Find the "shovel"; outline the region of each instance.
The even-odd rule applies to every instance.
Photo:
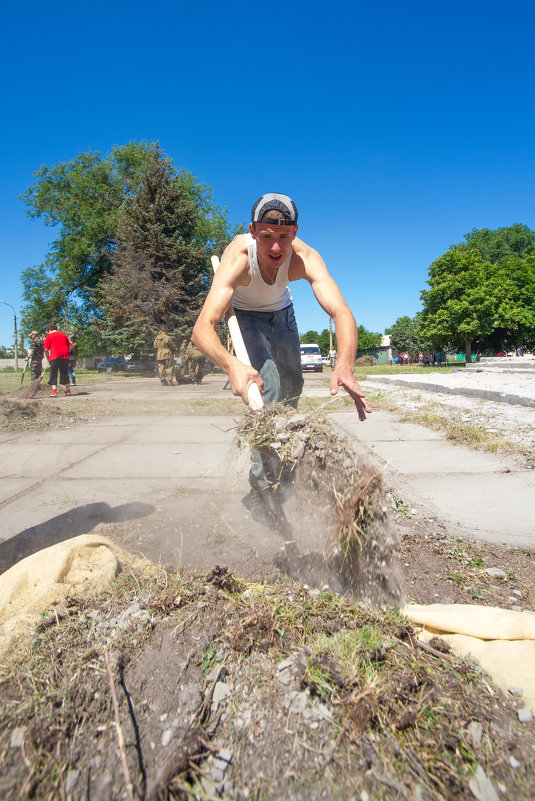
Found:
[[[232,305],[229,305],[226,314],[227,323],[234,348],[235,354],[240,361],[248,366],[252,366],[247,351],[241,332],[238,321],[234,312]],[[248,387],[248,406],[255,411],[260,411],[265,407],[262,398],[258,385],[253,382]],[[215,273],[220,264],[218,256],[211,256],[212,267]]]

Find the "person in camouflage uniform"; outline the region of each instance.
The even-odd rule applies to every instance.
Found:
[[[163,385],[173,384],[173,369],[175,364],[174,359],[176,349],[174,344],[167,332],[167,328],[162,327],[155,339],[153,345],[157,352],[157,357],[158,373],[160,380]]]
[[[194,383],[201,383],[204,373],[204,367],[205,359],[202,353],[194,344],[190,339],[186,352],[186,370]]]
[[[188,365],[187,358],[187,346],[188,344],[186,339],[184,339],[180,347],[180,368],[183,376],[189,375]]]
[[[42,364],[44,356],[43,340],[37,331],[32,331],[30,335],[31,343],[27,354],[27,358],[30,368],[30,374],[31,382],[39,378],[42,372]]]

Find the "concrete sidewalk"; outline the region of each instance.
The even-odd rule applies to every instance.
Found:
[[[475,451],[463,446],[448,443],[441,434],[421,426],[395,421],[388,412],[375,411],[363,424],[350,412],[336,412],[330,416],[361,450],[364,444],[373,453],[389,484],[399,489],[403,496],[419,514],[439,517],[445,522],[451,534],[503,544],[535,548],[535,526],[532,512],[535,500],[535,471],[514,469],[508,462],[507,457]]]
[[[119,544],[172,568],[178,565],[205,570],[219,562],[250,576],[268,568],[283,542],[266,527],[254,521],[242,501],[248,494],[248,455],[240,454],[235,444],[236,424],[243,410],[238,400],[235,415],[201,415],[169,414],[102,418],[97,422],[67,429],[0,435],[1,466],[0,503],[0,572],[28,554],[54,543],[96,529]],[[388,413],[376,411],[362,424],[354,411],[332,413],[332,418],[351,438],[359,452],[369,448],[384,469],[388,481],[422,514],[433,514],[445,520],[452,534],[535,548],[532,513],[535,490],[535,472],[509,469],[506,458],[491,456],[448,444],[440,434],[418,426],[397,422]],[[198,396],[230,397],[222,391],[224,376],[200,386]],[[328,397],[328,385],[320,378],[306,376],[306,394]],[[150,382],[128,383],[128,393],[152,391]],[[300,519],[298,530],[307,538],[306,520]],[[84,403],[83,397],[61,401]],[[157,385],[153,394],[166,392]]]
[[[247,468],[234,443],[236,420],[228,416],[167,415],[159,417],[148,416],[115,418],[66,430],[1,436],[0,443],[2,453],[0,571],[34,551],[81,533],[98,530],[105,535],[113,529],[113,539],[123,546],[173,567],[177,565],[205,569],[217,562],[234,565],[270,561],[280,545],[264,528],[250,520],[241,500],[248,492]]]
[[[422,368],[422,373],[416,373],[380,375],[367,375],[366,382],[393,384],[439,393],[449,393],[498,402],[525,406],[535,408],[535,373],[530,369],[507,372],[502,370],[485,370],[474,367],[449,373]]]

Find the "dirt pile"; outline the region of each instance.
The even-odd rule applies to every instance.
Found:
[[[245,584],[217,566],[208,576],[170,573],[154,566],[121,574],[109,591],[84,602],[72,598],[44,613],[34,643],[0,669],[0,791],[4,799],[184,799],[335,799],[463,799],[503,797],[526,801],[534,796],[535,734],[533,723],[519,723],[514,697],[506,698],[477,668],[449,654],[439,640],[423,651],[409,622],[394,610],[383,614],[324,592],[277,583]]]
[[[311,586],[328,588],[383,608],[400,605],[402,593],[399,560],[399,539],[392,521],[381,474],[364,456],[358,457],[348,440],[336,433],[322,411],[303,415],[286,406],[277,405],[259,415],[253,412],[246,414],[239,428],[239,445],[249,447],[259,455],[270,485],[263,493],[276,501],[279,495],[279,513],[273,515],[274,525],[286,541],[286,552],[277,562],[278,566],[291,576]]]
[[[35,431],[50,428],[60,428],[70,426],[74,421],[74,417],[70,409],[64,408],[59,408],[50,403],[35,399],[26,399],[2,397],[0,401],[0,432],[12,432]]]

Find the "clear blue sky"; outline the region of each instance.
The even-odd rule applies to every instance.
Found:
[[[370,330],[382,332],[401,315],[413,315],[420,309],[419,292],[424,288],[429,264],[473,228],[496,228],[519,222],[535,228],[534,81],[533,51],[535,10],[534,2],[416,2],[260,3],[164,0],[153,4],[136,0],[38,3],[33,0],[4,9],[0,36],[2,69],[0,297],[21,311],[21,270],[44,261],[55,231],[27,217],[24,204],[17,197],[31,182],[34,169],[74,158],[82,150],[106,151],[130,140],[157,140],[178,166],[187,169],[214,189],[214,201],[228,209],[231,222],[247,221],[253,200],[266,191],[290,193],[300,210],[300,236],[320,251],[358,320]],[[329,320],[317,304],[307,283],[292,284],[300,331],[326,328]],[[13,311],[0,304],[0,344],[12,344]]]

